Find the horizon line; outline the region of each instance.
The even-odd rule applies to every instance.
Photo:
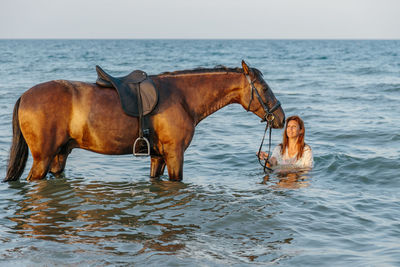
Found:
[[[324,40],[331,41],[364,41],[362,40],[369,41],[395,41],[400,40],[400,38],[157,38],[159,37],[153,38],[74,38],[76,37],[68,38],[58,38],[60,37],[49,38],[45,37],[41,38],[33,38],[27,37],[29,38],[22,37],[10,38],[6,38],[0,37],[0,40],[217,40],[215,41],[222,40],[231,40],[235,41],[246,40],[268,40],[275,41],[273,40],[281,41],[279,40],[296,41],[326,41]]]

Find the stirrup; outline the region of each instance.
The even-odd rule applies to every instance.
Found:
[[[144,137],[138,137],[135,141],[133,147],[133,155],[136,156],[149,156],[150,154],[150,144],[148,140]]]

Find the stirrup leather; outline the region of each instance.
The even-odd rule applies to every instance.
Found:
[[[133,155],[136,156],[149,156],[150,154],[150,144],[147,138],[145,137],[138,137],[135,141],[133,147]]]

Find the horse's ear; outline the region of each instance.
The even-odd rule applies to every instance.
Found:
[[[250,69],[247,64],[246,64],[244,60],[242,60],[242,65],[245,75],[249,75],[250,73]]]

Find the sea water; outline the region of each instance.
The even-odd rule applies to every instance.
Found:
[[[13,106],[20,95],[35,84],[51,80],[62,79],[94,82],[96,78],[95,65],[99,65],[117,77],[125,75],[135,69],[141,69],[149,74],[221,65],[240,68],[242,59],[260,70],[284,109],[286,116],[299,115],[305,120],[306,142],[313,148],[315,167],[311,172],[293,176],[265,175],[255,156],[265,127],[255,115],[247,112],[239,105],[230,105],[208,117],[198,125],[192,142],[185,154],[183,183],[169,182],[166,175],[160,180],[149,180],[149,159],[126,156],[108,156],[77,149],[70,155],[63,178],[48,177],[38,182],[26,182],[25,178],[32,163],[31,156],[21,181],[0,184],[0,266],[7,266],[162,266],[368,266],[400,266],[400,59],[400,41],[282,40],[0,40],[0,175],[4,179],[12,133],[11,123]],[[273,130],[272,135],[273,147],[281,142],[282,130]]]

